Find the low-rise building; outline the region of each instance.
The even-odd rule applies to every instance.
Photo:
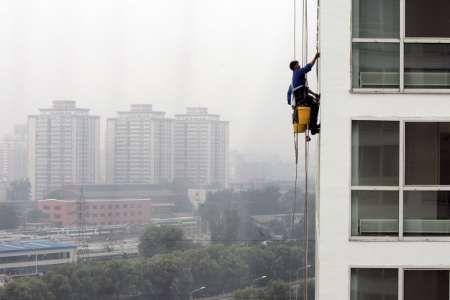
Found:
[[[39,210],[46,214],[49,222],[59,226],[86,226],[90,225],[94,226],[128,224],[145,224],[150,223],[152,212],[152,203],[151,199],[87,199],[83,201],[77,200],[46,199],[38,201],[38,206]]]
[[[0,274],[15,275],[27,275],[44,273],[52,266],[68,263],[75,263],[77,260],[77,245],[65,243],[42,240],[31,240],[29,241],[20,241],[16,242],[0,243]]]

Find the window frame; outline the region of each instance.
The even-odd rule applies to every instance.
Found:
[[[421,271],[425,271],[429,270],[432,271],[436,270],[441,271],[448,271],[450,276],[450,266],[446,267],[441,265],[426,265],[422,266],[412,265],[388,265],[390,266],[382,265],[355,265],[351,264],[347,270],[348,278],[348,300],[351,300],[351,277],[352,269],[393,269],[397,270],[398,280],[397,278],[398,290],[398,300],[404,300],[404,273],[407,271],[412,271],[416,270]],[[450,288],[450,281],[449,286]]]
[[[409,88],[405,88],[404,79],[405,55],[405,44],[414,44],[418,43],[423,44],[450,44],[450,38],[418,38],[406,37],[406,21],[405,17],[406,9],[406,0],[400,0],[400,29],[399,38],[353,38],[353,3],[351,4],[350,23],[350,32],[351,30],[350,39],[350,92],[357,94],[374,94],[378,93],[387,94],[450,94],[450,87],[446,89],[442,89],[430,88],[431,89],[421,88],[413,89]],[[398,43],[399,45],[400,56],[399,75],[399,88],[353,88],[353,43]]]
[[[404,236],[403,226],[404,222],[403,213],[404,209],[404,191],[450,191],[450,185],[405,185],[405,177],[406,173],[405,162],[405,126],[407,122],[441,123],[443,122],[450,123],[450,117],[432,118],[402,117],[404,118],[380,117],[352,117],[350,120],[350,133],[353,129],[353,121],[372,121],[399,122],[399,186],[352,186],[352,134],[349,135],[349,144],[348,159],[349,163],[348,170],[349,174],[348,179],[349,190],[348,195],[348,227],[349,241],[372,241],[377,242],[381,241],[418,242],[450,242],[450,234],[447,236]],[[352,212],[352,191],[398,191],[399,203],[399,210],[398,223],[399,233],[395,236],[358,236],[352,235],[352,224],[351,220]]]

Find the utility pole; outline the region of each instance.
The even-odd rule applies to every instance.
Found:
[[[83,247],[88,243],[85,239],[85,225],[86,219],[85,221],[86,215],[85,209],[86,207],[86,203],[84,193],[84,188],[82,184],[80,187],[80,194],[77,205],[77,222],[79,233],[79,242],[82,248]]]

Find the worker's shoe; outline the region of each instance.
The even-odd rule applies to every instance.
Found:
[[[315,128],[311,128],[311,130],[310,130],[312,135],[314,135],[320,133],[320,126],[319,126]]]

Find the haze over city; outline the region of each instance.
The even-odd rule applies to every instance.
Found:
[[[127,110],[132,103],[152,103],[154,109],[167,112],[171,116],[184,111],[186,106],[206,106],[211,113],[220,114],[224,120],[230,121],[230,148],[254,155],[276,155],[285,160],[291,160],[293,154],[289,108],[286,104],[285,93],[290,80],[287,64],[292,57],[292,3],[275,1],[131,1],[63,1],[49,0],[31,1],[4,1],[0,8],[0,30],[5,47],[0,47],[0,98],[7,116],[0,121],[0,135],[11,133],[13,124],[26,122],[26,115],[37,113],[39,108],[49,108],[53,100],[74,99],[79,107],[91,109],[91,113],[105,118],[115,116],[117,111]],[[315,39],[314,30],[311,23],[311,40]],[[311,14],[316,13],[311,5]]]

